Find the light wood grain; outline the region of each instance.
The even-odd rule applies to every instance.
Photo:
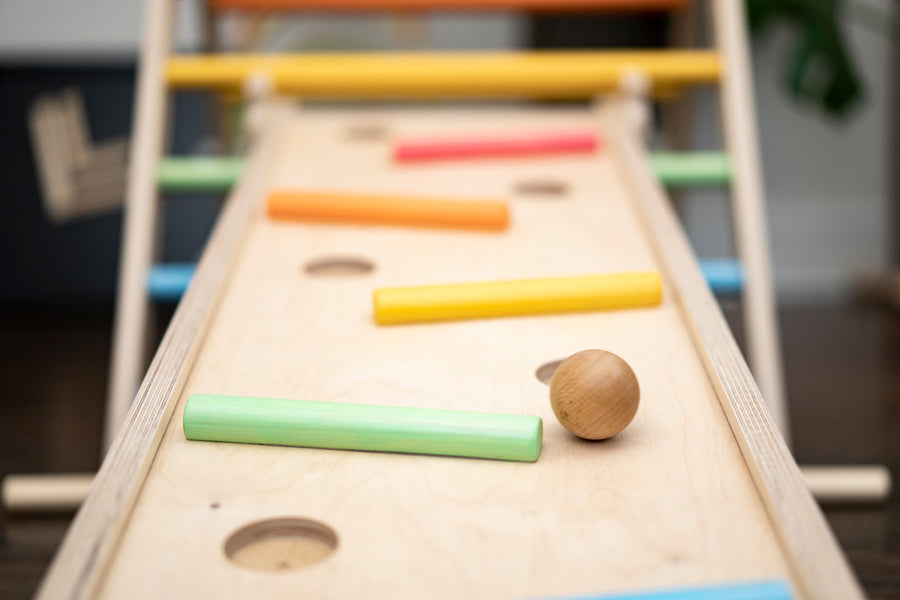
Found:
[[[93,596],[130,514],[134,501],[141,489],[184,382],[199,348],[220,288],[227,275],[247,224],[247,215],[264,188],[268,168],[278,151],[281,140],[281,130],[273,125],[269,135],[259,142],[248,169],[249,173],[241,181],[229,199],[213,232],[196,274],[173,318],[121,429],[99,471],[89,494],[68,531],[37,593],[38,599],[83,598]],[[270,118],[277,122],[280,110],[273,106]]]
[[[138,71],[137,97],[135,102],[133,134],[135,141],[128,167],[112,348],[111,371],[108,389],[104,428],[103,448],[108,449],[121,428],[135,395],[135,390],[146,367],[144,346],[149,302],[146,290],[146,278],[154,258],[157,230],[158,204],[155,183],[157,165],[162,152],[166,121],[168,93],[162,81],[165,63],[171,49],[174,26],[174,0],[158,0],[145,3],[141,55]]]
[[[705,284],[695,258],[659,183],[654,179],[641,150],[622,128],[613,111],[604,118],[607,133],[618,150],[617,157],[638,202],[661,266],[678,293],[678,301],[683,307],[684,321],[696,343],[696,352],[705,365],[713,386],[743,454],[758,491],[792,564],[800,590],[812,598],[862,598],[863,594],[824,519],[803,480],[801,473],[775,423],[709,289]]]
[[[732,202],[732,217],[737,253],[743,267],[744,285],[743,301],[749,360],[773,417],[783,436],[790,444],[790,422],[785,396],[780,345],[768,245],[765,201],[757,135],[756,113],[745,14],[745,2],[741,0],[718,0],[709,4],[715,43],[727,68],[723,70],[720,91],[720,102],[725,143],[733,165],[731,186]]]
[[[202,392],[540,414],[546,420],[544,454],[535,465],[513,465],[463,459],[187,442],[178,418],[169,421],[155,459],[98,591],[101,597],[245,595],[292,598],[300,590],[313,597],[534,597],[776,577],[792,580],[802,593],[806,584],[797,572],[805,567],[775,529],[718,399],[716,386],[749,385],[746,367],[723,374],[739,381],[711,382],[683,317],[681,299],[689,292],[667,280],[663,305],[651,309],[377,328],[371,321],[370,294],[373,287],[659,268],[650,234],[636,212],[625,176],[610,155],[402,168],[390,163],[387,144],[351,142],[343,133],[358,120],[381,121],[395,134],[428,134],[462,130],[501,131],[596,125],[589,111],[436,111],[322,113],[295,119],[284,132],[288,141],[266,185],[340,185],[347,191],[411,193],[453,189],[456,195],[509,195],[519,180],[537,176],[566,181],[569,196],[551,201],[511,197],[513,228],[505,235],[273,223],[262,216],[263,193],[259,190],[248,231],[185,387],[171,391],[177,418],[188,394]],[[577,440],[554,421],[546,388],[533,374],[541,364],[593,346],[613,350],[632,365],[642,387],[642,406],[630,428],[612,440],[596,444]],[[279,516],[305,516],[333,527],[342,542],[332,557],[306,569],[273,576],[240,569],[224,556],[223,543],[234,531],[251,522]],[[301,265],[322,255],[360,255],[377,265],[370,275],[333,279],[304,276]],[[732,342],[713,351],[740,365],[742,361]],[[722,321],[712,321],[719,335],[731,340]],[[750,432],[759,425],[752,419],[740,424]],[[820,556],[833,560],[833,545]]]
[[[640,387],[636,377],[628,364],[615,354],[604,350],[588,349],[577,352],[560,363],[554,374],[550,384],[550,397],[551,407],[560,424],[579,437],[591,440],[603,440],[618,434],[631,423],[639,407]]]

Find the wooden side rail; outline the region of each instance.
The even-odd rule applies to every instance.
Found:
[[[584,98],[618,89],[623,75],[638,71],[652,83],[654,94],[664,95],[685,86],[717,83],[721,72],[720,60],[713,51],[582,52],[373,54],[263,55],[183,55],[169,59],[165,73],[168,84],[174,88],[214,88],[226,91],[240,90],[248,79],[259,76],[268,77],[276,91],[286,94],[320,97],[360,96],[373,98],[408,97],[503,97]]]

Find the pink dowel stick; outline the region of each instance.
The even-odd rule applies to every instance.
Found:
[[[530,155],[537,154],[572,153],[589,153],[595,151],[600,144],[596,133],[588,131],[564,132],[508,136],[399,141],[396,145],[394,155],[396,162],[408,162]]]

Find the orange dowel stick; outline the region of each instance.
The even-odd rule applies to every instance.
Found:
[[[508,227],[509,220],[507,205],[498,201],[451,200],[414,197],[367,195],[289,190],[272,191],[268,198],[268,215],[274,219],[338,223],[488,230],[502,230]]]

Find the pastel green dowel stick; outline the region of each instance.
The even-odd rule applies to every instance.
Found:
[[[281,445],[336,449],[428,454],[530,462],[536,461],[540,455],[542,440],[542,420],[536,416],[325,402],[203,394],[193,394],[188,398],[183,415],[185,437],[190,440]]]

